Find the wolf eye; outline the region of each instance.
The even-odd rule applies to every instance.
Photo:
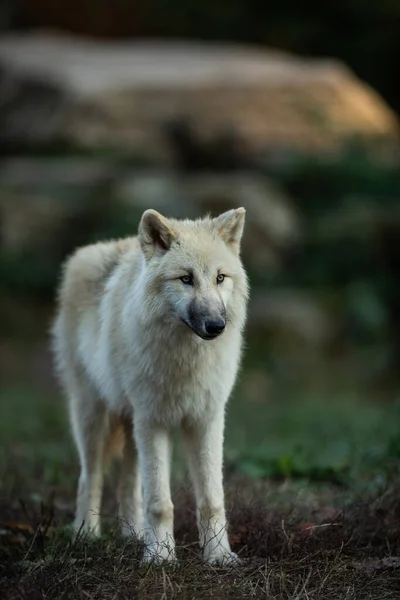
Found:
[[[187,275],[180,277],[181,282],[187,285],[191,285],[193,284],[193,280],[192,276],[188,275]]]
[[[217,279],[216,277],[217,284],[221,284],[224,280],[225,279],[225,275],[221,274],[218,274]]]

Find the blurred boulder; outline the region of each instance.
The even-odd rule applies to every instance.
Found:
[[[242,206],[246,207],[246,234],[243,239],[243,254],[248,264],[256,272],[262,273],[269,268],[279,266],[281,258],[287,248],[298,242],[301,235],[301,222],[298,214],[292,202],[278,185],[265,177],[252,175],[247,173],[217,174],[187,176],[182,179],[184,192],[187,197],[192,199],[199,214],[210,213],[214,216],[226,210]]]
[[[8,158],[0,162],[0,241],[3,252],[18,252],[37,248],[38,244],[48,252],[48,248],[55,252],[68,243],[67,236],[71,235],[71,242],[76,241],[76,236],[72,235],[68,223],[76,231],[76,223],[83,219],[95,222],[105,217],[104,190],[113,182],[114,166],[98,159],[82,158],[45,159],[25,158]]]
[[[297,340],[300,345],[305,344],[319,348],[324,346],[331,340],[334,333],[334,319],[318,300],[315,294],[305,292],[298,289],[272,289],[252,294],[249,313],[249,327],[254,329],[258,335],[265,335],[273,332],[289,336],[292,343]]]
[[[203,171],[218,171],[228,172],[252,168],[261,164],[259,160],[250,147],[233,127],[221,127],[221,130],[211,135],[204,130],[200,131],[192,120],[182,116],[166,122],[162,127],[162,131],[171,150],[174,165],[179,170],[184,172]]]
[[[39,158],[26,156],[22,157],[4,158],[0,163],[0,185],[4,188],[16,189],[25,191],[52,190],[58,192],[64,188],[69,187],[76,192],[86,193],[88,189],[94,186],[100,186],[117,176],[117,167],[111,160],[94,157],[70,156]]]
[[[14,254],[40,246],[46,255],[51,247],[52,254],[59,259],[78,244],[101,238],[135,234],[138,222],[144,210],[154,208],[167,216],[179,218],[196,218],[207,213],[215,215],[232,208],[243,206],[247,209],[246,234],[243,241],[243,252],[246,262],[253,271],[263,274],[265,270],[279,264],[281,254],[301,237],[301,223],[289,198],[267,178],[245,172],[239,173],[178,174],[168,170],[157,169],[139,170],[97,159],[47,158],[5,159],[0,168],[0,239],[3,252]]]
[[[166,163],[171,160],[171,131],[168,135],[164,126],[183,116],[188,117],[194,124],[198,134],[206,138],[221,136],[221,132],[233,130],[253,153],[273,146],[320,151],[335,149],[350,138],[397,140],[399,130],[396,115],[375,92],[358,79],[341,63],[330,60],[304,59],[285,53],[239,46],[180,42],[101,42],[38,32],[34,33],[4,35],[0,41],[0,143],[4,149],[6,144],[64,141],[81,145],[129,147]],[[230,163],[237,161],[238,154],[231,152]]]
[[[32,195],[2,190],[0,194],[0,231],[1,251],[3,255],[24,251],[32,252],[38,245],[45,246],[47,253],[51,247],[54,251],[54,240],[58,238],[66,217],[65,212],[52,198],[39,194]]]
[[[142,210],[152,207],[168,216],[180,218],[196,218],[208,213],[214,216],[226,210],[242,206],[246,207],[246,234],[243,241],[243,252],[246,259],[255,271],[262,271],[277,264],[281,253],[286,247],[295,243],[301,235],[301,224],[295,208],[290,200],[277,185],[264,177],[247,173],[218,173],[177,175],[167,171],[135,172],[119,182],[116,191],[116,196],[129,206]]]
[[[24,74],[16,72],[5,63],[0,65],[0,153],[6,153],[26,147],[33,146],[40,146],[62,141],[63,133],[63,118],[70,106],[68,94],[57,82],[53,82],[49,79],[34,75]]]
[[[196,218],[207,213],[215,215],[235,207],[244,206],[246,210],[246,229],[243,241],[243,258],[254,282],[258,275],[265,276],[269,269],[278,267],[286,249],[294,247],[303,234],[301,221],[291,201],[281,189],[267,178],[246,172],[230,173],[177,173],[167,169],[139,169],[99,158],[31,158],[16,158],[4,160],[0,167],[0,278],[5,286],[12,290],[22,290],[26,294],[38,292],[53,296],[61,262],[74,248],[97,240],[131,234],[136,235],[138,222],[144,210],[153,208],[170,217],[183,218]],[[252,293],[249,326],[261,336],[282,331],[296,337],[300,342],[320,346],[329,335],[328,319],[315,299],[297,291],[264,290],[258,293],[256,287]]]

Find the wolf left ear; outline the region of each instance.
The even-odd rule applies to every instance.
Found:
[[[155,210],[149,209],[144,212],[139,225],[139,240],[142,251],[146,259],[148,260],[156,254],[161,255],[168,251],[171,245],[176,238],[176,235],[172,229],[167,219]]]
[[[245,220],[245,209],[242,207],[237,209],[233,209],[223,213],[215,219],[216,226],[219,234],[228,246],[231,246],[238,254],[240,249],[240,244],[243,232]]]

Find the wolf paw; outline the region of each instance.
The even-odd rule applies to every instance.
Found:
[[[210,553],[204,555],[204,563],[214,566],[227,567],[227,568],[236,566],[241,564],[241,561],[237,555],[237,554],[231,551],[222,548],[220,549],[215,549]]]
[[[175,549],[165,545],[160,544],[158,545],[145,546],[144,554],[141,561],[142,565],[146,565],[150,564],[157,565],[167,564],[176,565],[177,563]]]

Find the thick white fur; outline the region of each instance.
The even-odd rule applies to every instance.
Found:
[[[66,263],[59,295],[59,311],[53,327],[53,345],[60,379],[68,397],[72,430],[80,458],[81,472],[78,489],[75,528],[100,534],[99,518],[104,468],[108,458],[122,448],[122,464],[119,488],[119,507],[123,533],[144,535],[145,561],[176,560],[173,533],[173,507],[170,491],[171,428],[179,425],[184,438],[196,496],[199,534],[205,562],[213,564],[235,560],[227,538],[222,472],[225,406],[234,384],[240,359],[248,293],[247,280],[239,255],[245,212],[243,208],[229,211],[215,219],[207,218],[195,221],[166,219],[151,209],[143,214],[137,237],[79,248]],[[226,309],[226,329],[215,340],[202,339],[186,324],[195,305],[200,322],[204,315],[216,316]],[[186,285],[179,279],[189,271],[193,273],[193,285]],[[227,275],[222,284],[216,284],[217,272]]]

